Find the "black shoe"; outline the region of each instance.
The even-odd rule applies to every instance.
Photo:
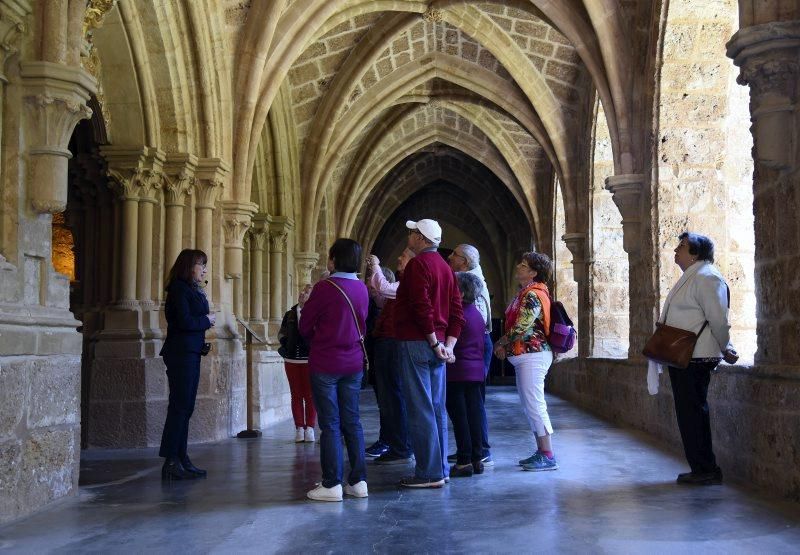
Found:
[[[199,476],[186,470],[178,459],[174,458],[167,458],[162,468],[162,480],[166,481],[179,480],[190,480],[198,477]]]
[[[465,465],[461,466],[461,465],[456,464],[451,467],[450,472],[450,478],[465,477],[472,477],[474,472],[472,464]]]
[[[184,469],[188,472],[194,474],[198,477],[202,477],[203,478],[207,476],[207,471],[196,467],[187,456],[181,462]]]
[[[484,463],[479,460],[472,463],[473,473],[476,474],[482,474],[484,471]]]
[[[679,474],[676,481],[678,484],[695,485],[721,485],[723,480],[721,469],[716,470],[711,472],[692,472]]]

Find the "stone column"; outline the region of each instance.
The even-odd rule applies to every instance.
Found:
[[[117,301],[119,306],[130,309],[137,304],[135,300],[149,301],[152,293],[151,282],[152,266],[152,206],[154,202],[154,191],[160,184],[164,155],[160,150],[148,147],[137,149],[127,149],[123,147],[105,146],[100,149],[108,165],[107,172],[121,201],[121,231],[119,267],[120,277],[120,288]]]
[[[269,236],[270,244],[270,323],[273,327],[280,325],[284,311],[281,301],[283,297],[283,283],[285,278],[283,267],[283,255],[286,250],[288,232],[280,226],[275,228],[271,228]]]
[[[206,290],[209,300],[212,301],[213,291],[213,275],[217,273],[213,265],[213,212],[224,188],[224,179],[228,172],[227,166],[220,159],[198,159],[195,184],[196,201],[195,242],[194,247],[204,251],[208,258],[208,265],[211,270],[207,275],[208,284]]]
[[[311,283],[312,279],[312,272],[316,265],[319,255],[317,252],[295,252],[294,256],[296,272],[297,295],[302,290],[304,286]]]
[[[655,315],[658,310],[659,300],[652,277],[652,262],[655,258],[642,255],[651,252],[650,226],[641,224],[644,220],[644,192],[645,176],[641,174],[621,174],[605,178],[605,188],[612,193],[614,202],[622,216],[623,236],[623,247],[628,255],[629,265],[629,343],[628,354],[629,358],[642,358],[641,352],[653,329]]]
[[[754,359],[757,364],[797,365],[800,361],[800,345],[797,340],[800,330],[800,314],[796,282],[797,267],[800,262],[800,247],[797,211],[800,200],[797,193],[800,183],[797,170],[800,166],[800,142],[798,138],[798,109],[800,74],[800,21],[783,21],[741,28],[727,45],[727,53],[741,69],[739,83],[750,85],[750,106],[754,144],[754,164],[755,287],[757,302],[757,335],[758,349]]]
[[[574,278],[578,285],[578,345],[579,349],[578,353],[580,357],[586,357],[590,355],[591,335],[589,331],[590,324],[589,275],[588,269],[591,262],[588,258],[588,237],[586,233],[566,233],[562,238],[573,257],[573,272]]]
[[[96,90],[97,84],[94,78],[81,68],[70,67],[57,63],[39,61],[21,62],[21,73],[25,90],[24,105],[27,117],[26,125],[27,150],[29,166],[27,187],[29,200],[34,210],[41,213],[56,213],[64,210],[67,202],[68,162],[71,154],[67,148],[68,142],[76,124],[82,119],[89,118],[92,112],[85,104]]]
[[[251,226],[251,220],[257,209],[257,205],[250,203],[241,203],[233,201],[223,202],[223,227],[225,238],[225,277],[233,280],[234,313],[238,316],[242,316],[243,312],[242,299],[242,289],[243,243],[244,235]]]
[[[197,158],[189,153],[179,155],[168,155],[164,168],[166,176],[164,183],[164,193],[166,213],[165,218],[165,245],[164,260],[166,268],[170,268],[183,248],[183,212],[187,195],[191,194],[195,184],[195,179],[194,175],[197,163]]]
[[[266,241],[267,230],[262,227],[254,227],[250,232],[250,322],[254,324],[263,324],[263,306],[262,302],[263,294],[263,253]]]

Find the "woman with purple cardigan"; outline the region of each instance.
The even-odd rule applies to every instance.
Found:
[[[317,283],[302,308],[299,324],[300,334],[310,347],[309,362],[313,398],[321,431],[321,453],[322,483],[306,494],[309,499],[321,501],[342,501],[343,494],[364,498],[368,496],[363,433],[359,415],[359,396],[364,364],[364,353],[361,341],[364,333],[368,306],[368,292],[366,287],[357,277],[356,273],[361,264],[362,247],[351,239],[339,238],[329,249],[328,269],[333,271],[330,277]],[[342,433],[344,437],[351,469],[343,489]]]
[[[457,272],[456,277],[462,298],[463,314],[465,321],[453,353],[454,358],[448,361],[446,372],[447,387],[446,392],[446,410],[452,422],[457,448],[457,462],[450,470],[450,477],[467,477],[484,472],[483,454],[482,410],[483,404],[480,387],[485,378],[484,369],[484,345],[485,321],[474,304],[484,286],[477,276],[468,272]]]

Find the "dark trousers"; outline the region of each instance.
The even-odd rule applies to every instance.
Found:
[[[165,356],[164,361],[167,367],[167,374],[169,386],[169,398],[167,416],[164,427],[159,454],[162,457],[176,457],[183,460],[187,454],[187,449],[189,422],[194,410],[200,374],[200,354],[190,353],[182,357],[173,357]]]
[[[710,379],[710,373],[718,364],[714,362],[696,362],[692,361],[687,369],[680,369],[669,366],[669,373],[672,386],[677,421],[685,451],[685,455],[692,472],[701,473],[713,472],[718,470],[712,447],[709,407],[707,401],[707,395]]]
[[[390,454],[401,457],[411,457],[411,449],[408,435],[406,405],[402,391],[398,345],[396,340],[388,338],[384,338],[375,340],[375,376],[376,394],[380,415],[380,440],[390,447]]]
[[[493,344],[489,333],[484,334],[484,381],[480,383],[480,390],[482,402],[481,407],[482,448],[482,457],[488,457],[490,454],[490,446],[488,438],[488,423],[485,408],[486,380],[488,376],[493,350]]]
[[[446,408],[452,422],[457,448],[457,464],[464,465],[479,461],[483,458],[483,435],[481,421],[481,416],[483,412],[483,401],[481,397],[481,382],[470,382],[452,381],[447,383],[446,400]]]
[[[317,410],[318,421],[321,432],[320,446],[321,450],[320,457],[322,472],[322,486],[330,488],[342,483],[343,476],[342,445],[342,433],[344,437],[351,469],[347,482],[352,485],[366,479],[366,471],[363,433],[359,413],[359,396],[363,372],[349,375],[331,375],[320,373],[311,373],[312,392]]]

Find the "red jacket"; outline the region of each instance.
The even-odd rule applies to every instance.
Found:
[[[421,252],[407,263],[397,291],[394,324],[396,339],[402,341],[425,340],[427,334],[434,333],[441,342],[448,336],[459,337],[464,321],[460,293],[454,273],[441,256],[434,250]]]

